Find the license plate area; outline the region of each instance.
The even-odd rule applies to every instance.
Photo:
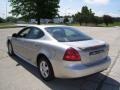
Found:
[[[106,51],[102,50],[95,50],[97,51],[93,51],[89,53],[89,56],[100,54]]]

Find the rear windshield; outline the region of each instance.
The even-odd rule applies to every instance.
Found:
[[[62,42],[71,42],[78,41],[91,40],[92,38],[84,34],[78,30],[74,29],[76,28],[68,27],[48,27],[46,28],[45,28],[50,35],[53,35],[51,36],[57,40],[57,41]]]

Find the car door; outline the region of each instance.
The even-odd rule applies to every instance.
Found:
[[[38,49],[39,51],[38,44],[40,47],[40,41],[43,36],[44,36],[44,32],[38,28],[34,27],[31,27],[31,29],[24,39],[24,51],[25,49],[24,54],[29,61],[33,63],[35,62],[33,61],[36,57],[37,53],[38,55]]]
[[[28,27],[29,28],[25,28],[18,33],[17,36],[18,37],[13,37],[12,39],[13,49],[14,47],[14,52],[18,55],[24,58],[26,58],[25,53],[25,48],[24,47],[25,43],[23,42],[25,42],[25,38],[30,31],[32,29]]]

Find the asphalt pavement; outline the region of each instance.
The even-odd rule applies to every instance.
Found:
[[[14,28],[0,29],[0,90],[52,90],[50,89],[55,90],[120,90],[120,27],[74,27],[77,28],[89,35],[97,39],[103,40],[110,44],[110,49],[109,56],[111,57],[112,61],[112,62],[109,68],[106,70],[100,73],[98,73],[93,75],[80,78],[72,79],[58,79],[58,78],[52,81],[48,82],[43,81],[40,76],[37,69],[33,66],[27,63],[23,60],[16,56],[12,57],[10,57],[7,53],[7,49],[6,44],[7,36],[11,35],[13,33],[17,32],[22,28]]]

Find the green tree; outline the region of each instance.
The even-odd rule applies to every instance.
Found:
[[[73,17],[74,22],[78,22],[81,26],[83,20],[82,19],[82,14],[79,12],[73,16]]]
[[[38,24],[40,24],[40,20],[41,18],[43,19],[47,18],[51,19],[57,15],[58,10],[59,6],[59,1],[61,0],[9,0],[13,9],[12,9],[11,13],[16,16],[20,16],[19,15],[23,17],[24,18],[29,19],[33,18],[37,20]]]
[[[0,23],[4,23],[6,21],[4,19],[0,17]]]
[[[89,10],[87,6],[83,6],[81,12],[82,17],[81,15],[81,17],[84,23],[86,23],[86,26],[88,22],[89,23],[93,22],[94,14],[90,8]]]
[[[104,22],[106,25],[107,26],[112,23],[113,23],[113,18],[112,17],[108,15],[104,15],[103,18]]]
[[[93,18],[95,24],[98,25],[98,24],[102,24],[103,22],[103,18],[102,17],[94,16],[94,20]]]
[[[17,22],[17,18],[10,16],[11,17],[7,17],[6,20],[8,22],[16,23]]]
[[[94,14],[90,8],[89,10],[87,6],[83,6],[80,13],[79,11],[78,13],[74,15],[74,21],[79,22],[81,26],[82,23],[85,23],[87,26],[87,23],[94,23]]]
[[[65,16],[64,19],[63,23],[64,22],[66,25],[69,21],[69,20],[67,16]]]

